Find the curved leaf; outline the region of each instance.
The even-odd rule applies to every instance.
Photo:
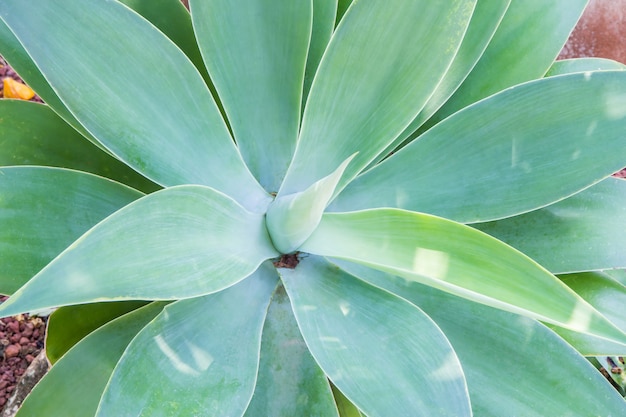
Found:
[[[370,417],[396,415],[401,416],[417,415],[462,416],[471,415],[467,389],[460,363],[445,337],[431,319],[415,306],[400,298],[365,283],[318,257],[304,257],[295,269],[278,269],[291,301],[299,327],[312,354],[334,384],[360,409]]]
[[[236,283],[255,271],[263,261],[278,255],[272,246],[266,231],[263,215],[248,212],[227,196],[203,186],[180,186],[166,189],[147,196],[111,215],[84,235],[0,306],[0,314],[9,315],[57,306],[104,301],[143,300],[168,300],[198,296],[219,291]]]
[[[43,1],[35,8],[19,0],[10,0],[0,3],[0,15],[19,39],[66,106],[89,132],[124,162],[160,185],[168,186],[188,183],[206,185],[231,195],[247,207],[254,210],[267,205],[270,199],[250,174],[230,137],[228,130],[206,85],[197,71],[179,48],[147,21],[120,3],[111,1],[85,0],[78,9],[72,0]],[[56,42],[42,43],[41,39],[53,37]],[[119,68],[122,72],[101,70],[108,67]]]
[[[89,174],[57,168],[35,167],[0,167],[0,250],[2,261],[0,265],[0,293],[9,294],[14,292],[74,241],[95,224],[112,213],[142,196],[139,192],[116,182]]]
[[[476,224],[472,226],[503,241],[528,255],[553,273],[567,273],[619,268],[626,268],[626,254],[623,249],[624,233],[626,222],[626,180],[610,177],[597,184],[569,198],[539,210],[511,218],[493,222]]]
[[[340,184],[340,189],[385,148],[416,116],[432,93],[455,56],[473,11],[475,0],[451,0],[446,2],[393,0],[384,2],[376,1],[363,1],[353,3],[337,28],[321,61],[306,104],[299,139],[293,159],[279,193],[285,195],[300,191],[331,172],[353,153],[359,152]]]
[[[626,318],[624,314],[624,305],[626,305],[626,287],[606,274],[598,272],[588,272],[575,274],[559,275],[560,279],[621,329],[626,329]],[[626,355],[626,344],[616,344],[604,340],[558,328],[552,329],[560,335],[578,350],[582,354],[587,356],[598,355]]]
[[[91,144],[80,134],[66,123],[47,106],[37,103],[20,100],[0,100],[0,156],[0,166],[19,165],[37,165],[54,166],[79,170],[110,178],[146,192],[155,191],[162,188],[141,176],[124,164]]]
[[[584,358],[544,326],[535,321],[465,300],[425,286],[347,262],[338,262],[340,266],[364,280],[394,293],[419,306],[439,325],[459,356],[466,375],[474,416],[574,416],[573,412],[578,416],[623,415],[626,409],[626,404],[614,390]]]
[[[206,83],[211,87],[211,81],[203,61],[196,39],[190,15],[188,11],[180,0],[118,0],[135,11],[150,22],[161,31],[184,52],[204,78]]]
[[[313,0],[313,15],[311,39],[307,59],[304,81],[302,106],[304,106],[314,77],[323,54],[327,47],[334,29],[335,18],[337,14],[338,0]]]
[[[303,83],[312,22],[312,0],[296,0],[284,1],[277,7],[275,0],[251,0],[234,2],[229,0],[191,0],[190,5],[194,25],[204,60],[225,109],[237,143],[242,155],[253,174],[268,191],[276,192],[285,173],[294,150],[299,128]]]
[[[294,317],[290,302],[284,288],[280,284],[273,295],[263,329],[258,378],[254,394],[244,416],[246,417],[273,416],[337,417],[337,411],[328,380],[311,355],[303,339]]]
[[[60,117],[96,146],[102,150],[108,152],[76,119],[59,98],[30,57],[20,42],[13,33],[0,16],[0,55],[9,62],[12,67],[29,86],[32,87],[39,97],[57,113]]]
[[[506,88],[534,79],[542,77],[559,54],[587,4],[589,0],[513,0],[484,54],[461,86],[450,99],[431,119],[428,124],[430,126],[468,105]]]
[[[276,286],[277,278],[275,271],[270,264],[262,267],[254,274],[240,283],[215,294],[179,301],[169,305],[133,339],[118,363],[103,395],[96,416],[148,415],[153,416],[242,416],[252,396],[256,380],[261,342],[261,333],[271,295]]]
[[[467,299],[578,331],[622,342],[626,342],[626,335],[616,327],[558,279],[527,257],[492,237],[469,227],[444,219],[428,215],[393,209],[377,209],[358,212],[325,214],[317,229],[301,248],[305,252],[348,260],[434,287]]]
[[[441,82],[418,115],[393,142],[377,159],[381,159],[400,144],[415,137],[414,132],[425,122],[449,99],[477,63],[494,34],[512,0],[478,0],[467,31],[463,39],[458,52]]]
[[[148,303],[144,301],[128,301],[126,302],[117,302],[99,303],[62,307],[56,310],[50,315],[47,323],[45,343],[46,357],[53,365],[69,350],[89,334],[107,323]]]
[[[266,223],[274,245],[281,253],[289,253],[294,251],[308,238],[318,225],[324,211],[349,163],[355,157],[355,154],[341,164],[334,172],[318,181],[302,192],[277,197],[271,204],[266,214]]]
[[[626,128],[626,71],[588,73],[546,78],[514,87],[458,112],[376,167],[359,177],[344,190],[331,207],[332,211],[347,211],[378,207],[394,207],[429,213],[466,223],[492,220],[512,216],[542,207],[567,197],[597,182],[626,165],[626,143],[623,133]],[[459,176],[459,166],[464,172]]]
[[[547,77],[560,75],[579,72],[597,71],[604,70],[626,70],[626,65],[613,60],[601,58],[577,58],[575,59],[570,59],[555,61],[545,75]]]
[[[161,311],[165,303],[151,303],[151,304],[116,319],[93,332],[74,347],[50,369],[27,397],[17,413],[19,417],[37,416],[62,417],[82,417],[94,415],[108,380],[116,364],[133,337],[151,320]]]

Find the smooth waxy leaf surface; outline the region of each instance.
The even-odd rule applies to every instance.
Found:
[[[161,185],[168,186],[188,183],[206,185],[227,193],[249,208],[257,210],[269,203],[269,198],[247,170],[232,140],[216,105],[203,79],[182,51],[148,22],[120,3],[85,0],[79,9],[72,0],[44,1],[35,8],[21,1],[7,1],[0,3],[0,15],[15,34],[73,115],[107,148],[130,166]],[[110,67],[119,68],[122,73],[101,70]],[[40,39],[54,37],[55,42],[42,43]]]
[[[198,296],[221,290],[236,283],[250,274],[265,260],[278,255],[269,240],[262,215],[248,212],[227,196],[203,186],[178,186],[146,196],[112,215],[85,234],[4,303],[0,307],[0,314],[8,315],[51,307],[100,301],[145,300],[157,299],[168,300]]]
[[[481,56],[495,32],[512,0],[478,0],[468,28],[457,53],[450,67],[432,95],[418,115],[411,123],[394,141],[387,149],[391,150],[411,137],[414,132],[438,110],[462,83],[468,75]]]
[[[36,386],[23,403],[17,415],[21,417],[36,416],[82,417],[94,415],[102,394],[115,366],[133,337],[163,309],[165,303],[153,303],[119,318],[96,330],[76,345],[60,360],[51,369]]]
[[[0,107],[0,162],[0,166],[23,165],[35,165],[56,166],[89,172],[118,181],[146,192],[157,191],[160,187],[138,174],[123,163],[107,154],[90,143],[80,134],[66,123],[46,105],[18,100],[0,100]]]
[[[336,404],[339,412],[339,417],[365,417],[341,392],[334,385],[331,386],[335,399]]]
[[[301,191],[330,173],[353,153],[359,152],[350,166],[340,184],[347,183],[397,136],[418,113],[439,82],[455,55],[466,29],[475,4],[475,0],[452,0],[444,3],[425,0],[405,1],[393,0],[388,2],[364,1],[353,3],[337,28],[321,61],[306,104],[298,145],[279,195],[286,195]]]
[[[0,250],[2,261],[0,265],[0,293],[11,294],[26,282],[50,261],[95,224],[112,213],[142,196],[140,192],[106,179],[89,174],[57,168],[35,167],[0,167]]]
[[[351,213],[325,213],[317,229],[300,249],[305,252],[352,261],[440,289],[471,300],[559,325],[574,330],[597,335],[618,341],[626,341],[626,335],[555,277],[523,254],[495,239],[466,226],[444,219],[428,215],[393,209],[377,209]]]
[[[305,103],[310,89],[310,87],[323,54],[325,51],[334,29],[334,25],[337,12],[338,4],[337,0],[313,0],[313,15],[311,39],[308,52],[305,74],[303,92],[303,107]]]
[[[626,329],[626,318],[624,314],[624,305],[626,305],[626,287],[605,273],[597,272],[588,272],[575,274],[559,275],[560,279],[621,329]],[[626,351],[626,344],[617,344],[589,336],[561,329],[553,329],[585,356],[596,355],[624,355]]]
[[[613,60],[601,58],[577,58],[575,59],[570,59],[555,61],[545,75],[545,77],[581,72],[605,70],[626,70],[626,65]]]
[[[582,190],[623,167],[626,162],[626,143],[623,133],[626,128],[626,71],[578,74],[542,79],[515,87],[458,112],[424,134],[420,138],[351,183],[330,207],[335,212],[377,207],[394,207],[429,213],[466,223],[491,220],[515,215],[545,206]],[[457,170],[461,165],[464,171],[461,177]]]
[[[587,4],[589,0],[513,0],[493,38],[481,58],[463,84],[440,110],[433,117],[429,123],[431,125],[466,106],[501,90],[543,76],[558,55]]]
[[[68,350],[90,333],[105,324],[121,316],[145,305],[146,301],[128,301],[120,302],[97,303],[63,307],[56,310],[49,316],[46,332],[45,347],[47,359],[53,364],[59,360]]]
[[[289,299],[283,287],[279,286],[273,295],[263,329],[259,369],[255,391],[250,404],[244,417],[275,416],[337,417],[337,410],[328,380],[311,355],[297,325]]]
[[[266,223],[274,246],[282,253],[289,253],[294,251],[308,238],[318,225],[324,210],[328,204],[338,183],[350,162],[354,158],[354,154],[341,164],[333,173],[318,181],[302,192],[279,196],[271,204],[266,214]]]
[[[250,0],[234,2],[229,0],[192,0],[190,3],[194,25],[204,59],[227,115],[239,148],[251,171],[268,191],[276,192],[285,173],[294,150],[299,128],[303,82],[312,24],[313,13],[311,0],[295,0],[282,3],[278,8],[273,0]]]
[[[29,86],[32,87],[42,100],[50,106],[60,117],[94,144],[103,150],[105,149],[76,119],[59,98],[30,57],[24,48],[0,16],[0,55],[9,62],[12,67]]]
[[[341,260],[338,265],[362,279],[397,294],[422,308],[441,328],[459,356],[466,376],[474,415],[479,416],[560,416],[571,415],[573,409],[577,415],[623,415],[626,409],[626,404],[613,389],[586,360],[546,327],[536,321],[491,308],[412,282]]]
[[[152,416],[242,416],[253,394],[259,361],[261,334],[271,296],[278,279],[271,264],[263,266],[251,276],[236,285],[215,294],[179,301],[169,305],[148,325],[133,340],[118,363],[100,403],[97,416],[147,415]]]
[[[359,408],[371,417],[379,416],[428,414],[458,416],[470,415],[470,405],[462,369],[454,352],[439,328],[418,308],[402,299],[365,283],[339,269],[322,258],[310,256],[302,259],[295,269],[278,269],[292,304],[294,313],[305,340],[312,354],[333,383]],[[374,304],[377,312],[371,311]]]
[[[555,274],[618,268],[626,268],[626,254],[623,249],[626,220],[626,180],[611,177],[569,198],[539,210],[507,219],[486,223],[480,223],[473,226],[501,240],[523,252]]]

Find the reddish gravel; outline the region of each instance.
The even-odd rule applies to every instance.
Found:
[[[0,368],[0,409],[2,409],[12,394],[19,379],[38,354],[40,353],[44,346],[45,328],[46,322],[44,318],[24,314],[13,317],[4,318],[0,319],[0,351],[1,355]],[[1,296],[0,302],[4,301],[9,297]]]

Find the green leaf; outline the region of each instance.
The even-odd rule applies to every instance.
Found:
[[[302,105],[304,107],[310,88],[312,82],[316,73],[319,63],[333,33],[338,4],[337,0],[313,0],[313,15],[311,39],[308,52],[304,81]]]
[[[344,190],[331,207],[332,211],[349,211],[366,208],[393,207],[429,213],[466,223],[491,220],[512,216],[548,205],[580,191],[622,168],[626,162],[626,143],[623,133],[626,128],[626,71],[577,74],[541,79],[509,89],[465,109],[447,119],[373,169],[359,177]],[[459,166],[464,172],[459,176]]]
[[[281,284],[273,295],[263,329],[258,378],[254,394],[244,417],[277,416],[337,417],[337,411],[328,380],[311,355],[303,339],[294,317],[289,298]]]
[[[116,182],[89,174],[57,168],[33,167],[0,167],[0,251],[2,259],[0,263],[0,293],[9,294],[14,292],[74,241],[95,224],[118,209],[141,197],[141,193]]]
[[[468,29],[463,39],[459,50],[452,63],[434,92],[418,115],[393,142],[383,154],[376,159],[381,159],[392,150],[407,140],[415,137],[414,132],[425,122],[447,101],[463,82],[482,55],[493,36],[512,0],[479,0],[470,21]]]
[[[261,333],[271,296],[277,284],[276,272],[271,265],[264,264],[256,273],[236,285],[215,294],[179,301],[169,305],[133,339],[116,367],[99,406],[97,416],[147,415],[157,416],[242,416],[253,394],[259,362],[259,353],[261,345]]]
[[[352,3],[352,0],[338,0],[337,3],[337,11],[335,23],[335,27],[338,24],[343,17],[351,3]]]
[[[295,154],[280,192],[290,194],[300,191],[331,172],[343,161],[355,152],[359,152],[340,183],[341,188],[384,149],[416,116],[432,93],[455,56],[472,14],[476,0],[451,0],[446,2],[393,0],[389,1],[363,1],[353,3],[337,28],[321,61],[305,107],[300,135]]]
[[[289,253],[294,251],[308,238],[318,225],[324,211],[333,194],[337,185],[349,164],[356,155],[352,155],[339,166],[333,173],[318,181],[302,192],[286,195],[279,195],[271,204],[266,215],[266,223],[274,245],[282,253]]]
[[[621,329],[626,329],[626,318],[623,311],[626,304],[626,287],[605,273],[597,272],[588,272],[575,274],[560,275],[559,278],[567,285]],[[582,354],[586,356],[599,355],[626,355],[626,344],[619,344],[590,336],[569,331],[552,325],[553,330],[566,340]]]
[[[194,25],[205,62],[227,114],[236,141],[244,159],[252,172],[268,191],[276,192],[285,173],[294,150],[299,128],[303,83],[312,22],[312,0],[298,0],[284,1],[277,7],[274,0],[251,0],[234,2],[229,0],[191,0],[190,5]]]
[[[17,414],[18,417],[39,416],[86,417],[95,414],[101,396],[117,362],[133,337],[163,309],[165,303],[152,303],[112,321],[92,333],[75,346],[62,358],[56,363],[35,387],[25,400]]]
[[[207,187],[190,185],[169,188],[149,195],[125,207],[107,218],[84,235],[0,306],[0,314],[8,315],[59,306],[104,301],[145,300],[168,300],[198,296],[219,291],[236,283],[255,271],[263,261],[278,255],[272,246],[265,228],[263,215],[248,212],[230,198]]]
[[[607,275],[611,277],[611,278],[625,286],[626,286],[626,269],[616,269],[614,270],[608,270],[602,271]]]
[[[0,100],[0,156],[0,166],[21,165],[38,165],[55,166],[79,170],[110,178],[146,192],[158,191],[159,186],[139,175],[123,163],[97,148],[66,123],[46,105],[22,100]]]
[[[571,197],[542,209],[515,217],[493,222],[476,224],[472,226],[501,240],[523,252],[554,273],[580,272],[616,268],[626,268],[626,254],[623,249],[624,229],[626,222],[626,180],[611,177]],[[554,242],[558,236],[558,245]]]
[[[211,83],[208,73],[206,69],[198,46],[196,40],[190,15],[180,0],[118,0],[135,11],[150,22],[161,31],[184,52],[204,78],[208,85]]]
[[[535,321],[465,300],[425,286],[347,262],[337,262],[341,267],[372,284],[392,292],[419,306],[439,325],[459,356],[466,375],[474,416],[568,416],[575,410],[577,416],[624,415],[626,404],[606,381],[586,360],[546,327]]]
[[[530,259],[494,238],[469,227],[444,219],[424,214],[392,209],[375,209],[358,212],[325,214],[317,229],[300,249],[305,252],[348,260],[434,287],[467,299],[583,332],[621,342],[626,341],[626,335],[555,277]]]
[[[130,301],[126,302],[119,302],[97,303],[63,307],[54,311],[49,317],[47,325],[45,345],[46,349],[46,356],[53,365],[73,346],[93,331],[107,323],[125,314],[144,306],[148,302],[140,301]]]
[[[547,77],[560,75],[579,72],[584,72],[606,70],[626,70],[626,65],[619,62],[608,59],[600,58],[577,58],[575,59],[570,59],[555,61],[545,75]]]
[[[543,76],[556,58],[564,45],[587,4],[589,0],[513,0],[484,54],[461,86],[452,97],[430,120],[429,127],[460,109],[501,90]]]
[[[72,0],[46,1],[35,7],[18,0],[8,0],[0,3],[0,15],[18,38],[70,111],[104,146],[130,166],[160,185],[167,186],[189,183],[210,186],[232,196],[250,209],[261,211],[271,200],[247,170],[230,136],[227,128],[205,83],[193,65],[180,49],[150,23],[122,4],[113,1],[85,0],[79,9]],[[124,72],[104,70],[108,68],[121,68]],[[46,38],[54,38],[55,42],[40,42]]]
[[[318,257],[303,257],[295,269],[278,269],[291,301],[299,327],[312,354],[333,383],[360,409],[370,417],[383,416],[438,415],[463,416],[471,414],[463,372],[454,351],[441,331],[420,309],[402,299],[365,283]]]
[[[343,394],[342,392],[333,385],[331,385],[332,391],[334,395],[336,404],[339,412],[339,417],[365,417]]]
[[[0,15],[0,55],[9,62],[12,67],[20,76],[37,94],[46,103],[65,121],[95,145],[106,152],[108,152],[76,119],[59,98],[30,57],[19,41],[4,22]]]

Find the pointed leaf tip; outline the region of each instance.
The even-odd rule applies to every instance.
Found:
[[[289,253],[295,251],[313,232],[319,223],[325,209],[331,200],[338,183],[349,164],[356,155],[356,153],[348,158],[331,174],[317,181],[304,191],[297,193],[285,195],[279,195],[269,208],[266,217],[267,227],[275,247],[282,253]]]

